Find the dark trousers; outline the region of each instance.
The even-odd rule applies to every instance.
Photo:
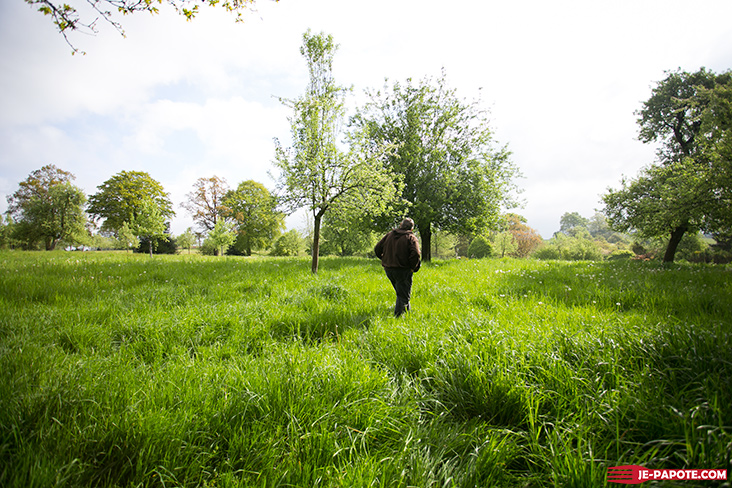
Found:
[[[384,268],[385,272],[396,292],[396,302],[394,310],[395,318],[400,316],[405,312],[410,310],[410,301],[412,284],[413,272],[411,269],[405,268]]]

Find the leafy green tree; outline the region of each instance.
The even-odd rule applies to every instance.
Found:
[[[187,249],[189,254],[191,253],[191,247],[196,243],[196,238],[190,226],[185,232],[178,236],[176,240],[178,245],[182,248]]]
[[[127,222],[124,222],[118,232],[117,236],[117,240],[122,249],[124,249],[128,251],[132,248],[136,247],[139,243],[139,238],[132,230]]]
[[[472,241],[468,249],[468,256],[471,258],[481,258],[490,257],[493,253],[493,248],[490,241],[486,237],[482,235],[477,235]]]
[[[345,134],[348,151],[342,150],[338,144],[345,112],[344,105],[345,90],[335,84],[332,73],[333,56],[338,48],[330,35],[321,34],[313,35],[308,31],[303,36],[301,51],[307,62],[310,76],[305,95],[293,101],[281,100],[293,109],[293,115],[290,119],[293,146],[285,150],[277,140],[275,165],[280,171],[279,180],[282,202],[290,211],[304,207],[313,215],[312,273],[318,272],[320,235],[323,216],[336,204],[342,203],[356,196],[364,206],[379,206],[393,198],[394,188],[391,175],[384,167],[381,160],[384,151],[381,145],[366,145],[363,136],[357,133]]]
[[[372,143],[397,147],[386,159],[392,172],[402,177],[403,187],[399,193],[404,203],[388,220],[397,220],[407,213],[414,219],[422,241],[423,261],[431,260],[431,237],[434,230],[440,229],[458,234],[477,233],[496,223],[502,205],[511,206],[512,179],[519,174],[509,158],[510,153],[504,148],[496,148],[485,109],[481,109],[478,102],[465,102],[457,97],[455,90],[448,88],[444,73],[436,82],[426,79],[415,85],[410,78],[406,84],[395,83],[390,91],[367,93],[370,100],[351,122],[365,131]]]
[[[330,213],[325,217],[322,230],[323,241],[321,243],[321,249],[324,254],[334,254],[342,256],[351,256],[366,251],[366,252],[372,248],[372,232],[361,222],[361,218],[364,214],[359,211],[338,208],[334,207]]]
[[[248,180],[239,184],[236,190],[230,190],[225,196],[222,203],[224,215],[234,221],[236,230],[238,235],[234,246],[248,256],[252,255],[252,250],[265,248],[272,244],[285,228],[284,214],[277,210],[278,202],[265,186],[252,180]]]
[[[217,249],[220,256],[223,256],[230,245],[234,242],[236,235],[232,228],[222,220],[219,220],[213,230],[208,235],[208,239],[212,245]]]
[[[678,247],[685,234],[700,231],[713,232],[732,228],[732,165],[730,157],[730,130],[732,126],[729,109],[732,98],[732,73],[728,72],[718,75],[703,69],[695,73],[677,72],[671,73],[653,89],[652,94],[639,113],[640,139],[645,142],[661,143],[657,158],[657,163],[644,168],[634,180],[623,179],[619,190],[610,189],[603,197],[605,212],[612,227],[617,230],[636,233],[640,238],[668,237],[668,242],[663,258],[663,262],[673,262]]]
[[[276,256],[298,256],[301,247],[302,239],[298,231],[293,229],[285,233],[278,238],[277,239],[271,251],[271,255]]]
[[[99,18],[110,24],[124,36],[124,31],[117,17],[139,12],[148,12],[154,14],[159,12],[158,6],[164,2],[170,5],[188,20],[192,20],[199,11],[199,4],[212,6],[219,5],[229,12],[235,13],[238,22],[243,19],[242,14],[253,4],[255,0],[200,0],[200,2],[193,0],[90,0],[85,3],[81,0],[23,0],[28,4],[38,7],[38,11],[50,17],[55,27],[63,36],[74,52],[79,52],[68,39],[68,32],[79,31],[88,34],[94,34],[98,32],[96,24]],[[86,6],[87,2],[92,6],[93,15],[83,18],[77,7],[84,4],[82,11],[87,10]]]
[[[588,228],[589,220],[583,217],[578,212],[565,212],[560,219],[560,232],[570,236],[574,235],[579,230]]]
[[[129,226],[132,233],[147,242],[150,256],[152,258],[155,241],[165,238],[167,227],[165,221],[165,217],[162,213],[158,204],[150,198],[144,198],[139,201],[137,210]]]
[[[715,177],[715,183],[712,190],[716,204],[711,206],[706,227],[719,243],[730,240],[732,233],[732,214],[729,210],[732,206],[732,81],[732,72],[726,72],[727,80],[722,74],[718,79],[722,80],[709,89],[704,88],[700,90],[700,103],[705,106],[702,116],[702,122],[700,133],[706,136],[701,139],[700,148],[705,157],[709,161],[710,171]]]
[[[141,217],[142,212],[150,212],[149,205],[155,205],[160,216],[166,221],[175,215],[169,196],[164,190],[161,184],[155,180],[147,172],[131,171],[122,171],[97,187],[99,191],[89,197],[89,205],[87,211],[97,219],[103,219],[102,230],[110,232],[117,236],[124,223],[134,230],[134,222]]]
[[[508,230],[496,233],[493,239],[493,246],[497,253],[503,258],[507,255],[513,254],[517,249],[513,233]]]
[[[69,172],[60,169],[53,165],[46,165],[39,170],[33,171],[28,178],[19,184],[19,189],[8,198],[8,214],[14,221],[14,237],[23,242],[30,248],[34,248],[37,242],[42,242],[46,250],[53,250],[61,240],[73,242],[84,237],[86,218],[83,208],[86,201],[83,191],[70,182],[76,177]]]
[[[229,191],[229,186],[225,179],[215,176],[208,178],[199,178],[194,184],[194,191],[186,195],[187,200],[180,205],[192,215],[194,221],[199,227],[205,231],[209,231],[213,230],[216,224],[221,217],[224,210],[223,201],[226,195]]]

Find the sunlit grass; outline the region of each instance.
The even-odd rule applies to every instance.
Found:
[[[318,276],[312,276],[307,258],[264,259],[88,253],[34,253],[0,252],[0,486],[24,486],[604,486],[606,467],[637,463],[648,467],[729,469],[732,446],[732,347],[732,284],[730,267],[672,266],[637,262],[571,263],[506,260],[454,260],[427,264],[415,277],[412,312],[398,320],[391,317],[394,294],[377,260],[323,258]]]

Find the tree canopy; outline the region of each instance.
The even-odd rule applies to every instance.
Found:
[[[444,72],[438,80],[425,79],[417,83],[407,80],[406,84],[397,83],[383,92],[368,92],[370,102],[353,118],[353,124],[364,130],[372,144],[391,145],[397,148],[387,156],[387,164],[393,173],[402,176],[403,186],[399,193],[404,203],[391,217],[394,222],[408,213],[414,219],[422,241],[423,259],[428,262],[431,258],[431,237],[433,230],[441,229],[457,233],[477,233],[496,223],[502,206],[512,206],[511,193],[515,188],[511,182],[519,173],[509,159],[510,153],[505,147],[496,147],[485,109],[481,109],[478,102],[467,102],[458,98],[455,90],[448,88]]]
[[[703,68],[696,73],[676,72],[670,73],[657,85],[639,113],[640,139],[646,143],[660,142],[656,163],[645,167],[634,180],[623,179],[619,190],[610,189],[603,197],[605,212],[612,227],[618,230],[638,233],[642,237],[668,237],[669,241],[663,258],[664,262],[672,262],[679,244],[686,233],[699,231],[724,232],[732,227],[732,173],[731,142],[732,73],[715,74]]]
[[[208,178],[199,178],[194,184],[194,190],[186,195],[186,201],[180,204],[184,208],[191,214],[195,223],[205,231],[212,231],[219,219],[223,211],[222,202],[225,196],[230,189],[226,180],[215,175]]]
[[[276,140],[276,155],[274,164],[280,170],[279,179],[280,199],[290,212],[305,206],[313,215],[312,273],[318,273],[320,230],[323,217],[335,204],[350,201],[357,202],[364,208],[370,205],[381,205],[390,199],[393,192],[392,178],[381,161],[383,153],[382,146],[365,145],[363,137],[359,133],[343,134],[342,127],[345,114],[344,103],[345,89],[336,85],[332,73],[333,60],[337,47],[331,35],[313,34],[309,31],[303,35],[302,55],[306,59],[310,76],[305,94],[296,100],[281,100],[293,109],[293,114],[290,120],[293,147],[286,149]],[[346,152],[339,145],[341,135],[349,148]]]
[[[580,229],[587,229],[589,224],[589,220],[583,217],[577,212],[565,212],[560,219],[560,232],[570,236]]]
[[[168,194],[164,191],[163,186],[146,172],[134,171],[122,171],[98,186],[98,192],[89,197],[88,213],[98,219],[103,219],[102,229],[116,235],[125,222],[133,230],[135,221],[148,211],[150,205],[155,206],[163,219],[168,219],[175,215]]]
[[[235,246],[240,251],[249,256],[252,254],[252,250],[266,247],[276,239],[285,228],[283,213],[277,210],[278,202],[265,186],[252,180],[241,182],[236,189],[228,191],[222,202],[224,215],[233,221],[237,234]]]
[[[13,227],[14,237],[30,248],[34,248],[38,240],[42,242],[46,250],[53,250],[61,240],[77,240],[82,237],[85,231],[86,218],[83,207],[87,199],[82,190],[71,183],[75,176],[69,172],[60,169],[53,165],[46,165],[30,174],[27,179],[20,183],[17,191],[8,197],[8,214],[16,221]]]
[[[130,224],[130,228],[134,235],[144,238],[148,245],[148,252],[152,258],[155,242],[165,237],[165,232],[167,228],[165,221],[165,217],[161,211],[160,206],[150,197],[144,197],[136,202],[137,208]]]
[[[199,5],[219,6],[234,14],[237,21],[242,21],[243,13],[252,7],[255,0],[85,0],[23,0],[41,13],[50,17],[55,26],[75,53],[79,50],[69,41],[68,32],[77,31],[87,34],[94,34],[98,33],[97,22],[101,19],[115,28],[120,34],[124,35],[124,30],[119,18],[123,16],[139,12],[147,12],[153,14],[159,13],[159,5],[166,4],[171,6],[188,20],[192,20],[199,11]]]

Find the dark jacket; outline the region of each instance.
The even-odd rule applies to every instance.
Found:
[[[375,246],[374,251],[377,257],[381,259],[382,266],[388,268],[408,268],[415,272],[419,270],[421,263],[421,255],[417,238],[411,230],[407,230],[395,229],[384,236]]]

